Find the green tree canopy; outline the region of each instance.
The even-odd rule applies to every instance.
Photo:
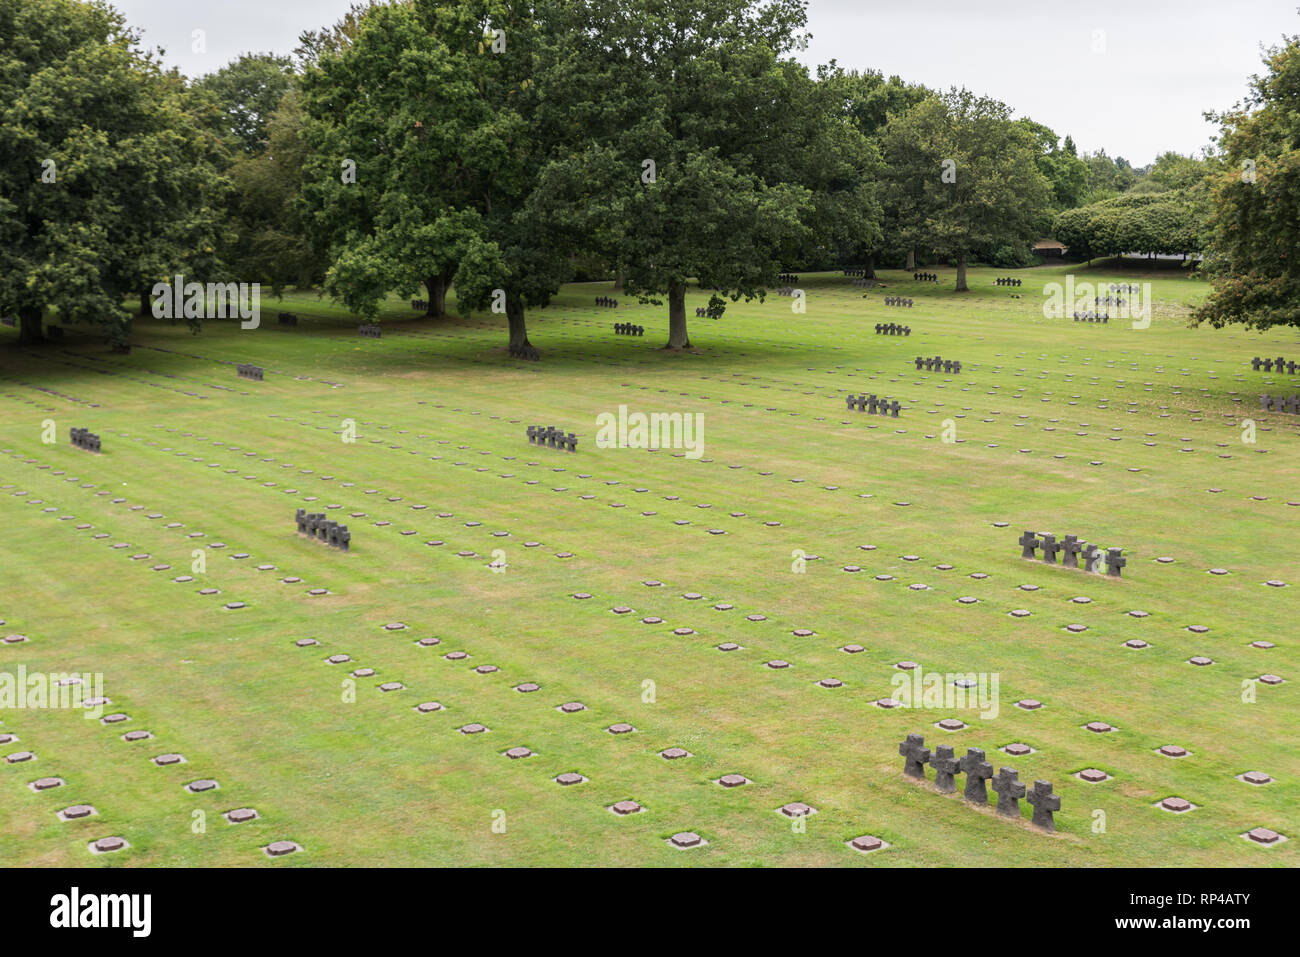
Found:
[[[1195,318],[1217,327],[1236,323],[1259,329],[1280,325],[1300,325],[1300,216],[1300,135],[1300,36],[1290,36],[1265,54],[1265,72],[1252,78],[1250,98],[1236,109],[1211,117],[1219,122],[1221,159],[1210,179],[1209,217],[1205,269],[1213,289]]]
[[[966,291],[966,261],[977,250],[1032,242],[1050,200],[1050,184],[1037,165],[1039,151],[1034,132],[1024,124],[1012,120],[1005,104],[961,90],[931,96],[906,113],[891,117],[882,139],[887,166],[886,187],[893,208],[897,210],[899,231],[917,246],[923,246],[957,262],[957,291]]]
[[[18,312],[24,342],[41,339],[43,311],[56,307],[63,322],[99,322],[109,337],[122,341],[128,334],[130,317],[122,301],[183,270],[199,274],[215,268],[215,235],[224,186],[216,166],[225,162],[220,141],[212,132],[213,117],[197,115],[204,105],[188,95],[184,80],[174,72],[164,72],[115,10],[99,0],[0,0],[0,157],[0,304],[0,312]]]

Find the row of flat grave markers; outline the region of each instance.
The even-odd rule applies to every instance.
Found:
[[[85,428],[70,428],[70,440],[72,445],[97,454],[101,453],[101,437]]]
[[[1007,286],[1018,287],[1022,285],[1022,280],[1018,278],[1008,277],[1000,277],[995,280],[995,284],[998,286]]]
[[[1067,535],[1059,543],[1054,535],[1047,533],[1038,536],[1035,532],[1026,530],[1017,542],[1022,548],[1022,558],[1032,560],[1036,558],[1036,551],[1041,548],[1043,552],[1042,562],[1055,565],[1057,552],[1063,552],[1061,566],[1078,569],[1080,556],[1084,559],[1084,571],[1092,573],[1100,573],[1100,566],[1104,558],[1108,576],[1119,578],[1128,560],[1122,557],[1122,548],[1107,548],[1104,557],[1099,547],[1080,540],[1074,535]]]
[[[1073,321],[1078,322],[1095,322],[1108,323],[1109,315],[1104,313],[1100,314],[1092,312],[1076,312],[1073,315]]]
[[[1295,375],[1298,367],[1297,361],[1288,361],[1281,357],[1274,359],[1255,357],[1252,361],[1252,371],[1276,372],[1280,374],[1284,372],[1291,375]]]
[[[298,318],[295,314],[282,312],[278,314],[278,324],[280,325],[296,327],[298,324]]]
[[[627,323],[616,323],[614,326],[615,333],[621,335],[644,336],[644,326]]]
[[[345,551],[350,551],[350,532],[347,526],[328,519],[324,513],[308,513],[300,507],[296,512],[297,529],[300,534],[325,542],[332,547]]]
[[[910,308],[913,306],[913,299],[895,296],[886,296],[883,303],[887,306],[900,306]]]
[[[915,281],[925,281],[937,283],[939,281],[939,277],[935,274],[926,272],[915,272],[913,277]]]
[[[358,328],[358,334],[363,337],[378,338],[382,338],[382,328],[377,324],[369,323],[367,324],[361,324]]]
[[[961,370],[961,361],[944,360],[940,357],[927,358],[918,356],[915,360],[916,370],[935,371],[941,371],[948,374],[959,374]]]
[[[1267,411],[1282,412],[1292,414],[1300,414],[1300,396],[1294,394],[1289,397],[1275,396],[1265,394],[1260,397],[1262,410]]]
[[[571,432],[566,435],[563,431],[552,426],[530,426],[526,427],[529,443],[540,446],[572,452],[576,452],[578,437]]]
[[[895,335],[900,335],[909,336],[911,331],[909,326],[903,326],[893,323],[886,323],[882,324],[878,323],[875,327],[876,334]]]
[[[1024,798],[1034,807],[1031,824],[1049,832],[1054,832],[1054,813],[1061,809],[1061,797],[1054,794],[1051,782],[1035,780],[1033,792],[1026,793],[1026,785],[1019,782],[1017,770],[1002,767],[996,777],[982,749],[968,748],[965,757],[957,758],[951,745],[938,745],[932,758],[930,749],[924,747],[924,738],[921,734],[909,733],[905,741],[899,744],[899,755],[905,757],[904,776],[925,781],[924,764],[929,763],[935,770],[934,788],[943,793],[956,793],[956,774],[967,775],[963,795],[964,799],[973,804],[986,806],[989,801],[985,781],[991,779],[991,785],[998,798],[996,810],[999,815],[1020,818],[1019,799]]]
[[[512,358],[518,358],[533,361],[540,361],[540,350],[532,345],[523,346],[511,345],[509,348],[509,353]]]
[[[595,301],[598,307],[608,307],[615,308],[618,304],[618,300],[610,297],[598,296]]]
[[[889,415],[898,419],[901,406],[897,400],[878,399],[874,394],[866,395],[850,395],[846,396],[846,406],[848,411],[868,412],[872,414]]]
[[[258,367],[250,364],[241,363],[237,365],[237,373],[239,377],[259,381],[263,381],[264,371],[262,367]]]
[[[796,285],[799,283],[799,279],[798,275],[792,274],[781,274],[777,276],[777,282],[792,285]]]
[[[415,299],[411,301],[411,306],[413,310],[424,311],[428,309],[428,302],[425,300]]]

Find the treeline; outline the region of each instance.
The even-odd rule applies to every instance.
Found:
[[[333,26],[303,33],[294,55],[248,54],[193,83],[163,68],[116,12],[98,0],[0,0],[0,286],[0,313],[19,315],[27,342],[40,339],[43,315],[56,309],[61,322],[99,322],[110,339],[128,338],[135,300],[145,311],[150,288],[174,277],[320,288],[360,317],[374,318],[390,293],[426,299],[430,316],[443,313],[452,284],[460,312],[489,309],[507,316],[511,346],[528,347],[527,318],[577,274],[615,277],[626,295],[667,307],[670,348],[689,346],[684,294],[691,279],[733,301],[763,296],[784,268],[952,263],[962,290],[968,262],[1027,266],[1032,241],[1053,232],[1083,256],[1199,250],[1211,162],[1168,155],[1141,172],[1103,154],[1078,156],[1071,140],[967,90],[933,91],[893,77],[826,64],[811,72],[794,58],[808,38],[803,0],[535,0],[410,0],[358,3]]]

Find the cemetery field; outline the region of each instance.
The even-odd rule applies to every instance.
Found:
[[[0,861],[10,865],[197,866],[483,865],[1080,866],[1300,866],[1300,664],[1295,625],[1300,607],[1300,416],[1260,410],[1259,395],[1300,392],[1300,378],[1251,370],[1253,356],[1300,358],[1300,332],[1188,329],[1185,318],[1206,287],[1177,273],[1060,266],[1014,271],[1023,287],[994,287],[995,270],[971,269],[968,293],[883,270],[884,288],[862,289],[838,273],[798,277],[807,312],[780,295],[691,321],[692,352],[666,353],[666,307],[640,306],[604,284],[573,284],[528,323],[540,363],[509,358],[503,316],[425,320],[394,299],[378,339],[358,337],[355,319],[311,294],[264,301],[261,329],[137,322],[129,356],[71,328],[64,341],[20,349],[13,329],[0,329],[0,639],[0,672],[103,675],[103,717],[60,708],[0,709]],[[899,745],[909,733],[1018,771],[1020,782],[1050,781],[1061,800],[1053,835],[1006,818],[945,793],[903,776]],[[1043,285],[1150,281],[1155,304],[1150,328],[1043,318]],[[597,415],[630,412],[701,414],[703,450],[597,448]],[[1020,558],[1025,529],[1124,549],[1121,579]],[[898,708],[900,663],[996,685],[995,710],[945,700]],[[348,524],[348,553],[298,535],[297,508]],[[528,444],[527,425],[554,425],[579,437],[575,454]],[[897,399],[898,418],[845,410],[849,393]],[[961,360],[960,374],[916,370],[917,355]],[[101,436],[102,455],[69,444],[73,426]],[[121,836],[124,849],[92,856],[88,843]],[[645,325],[644,338],[613,334],[615,321]],[[236,376],[236,362],[264,367],[262,382]],[[299,849],[273,861],[262,848],[281,840]],[[1258,827],[1282,836],[1266,846],[1242,836]],[[885,321],[911,326],[910,336],[876,335]],[[702,844],[678,850],[667,839],[694,831]],[[848,845],[866,834],[884,843],[867,854]],[[65,822],[56,812],[79,804],[95,813]],[[780,809],[797,801],[814,811],[794,820]],[[1178,814],[1158,805],[1173,796],[1194,806]],[[300,316],[297,328],[276,325],[280,309]],[[255,809],[257,818],[229,824],[233,809]],[[687,315],[709,298],[692,287]]]

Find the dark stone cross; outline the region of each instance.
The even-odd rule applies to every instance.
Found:
[[[1259,371],[1261,367],[1262,363],[1261,359],[1259,357],[1255,357],[1252,361],[1252,367],[1253,371]]]
[[[1099,573],[1102,556],[1100,550],[1097,546],[1091,544],[1087,544],[1082,551],[1082,556],[1085,562],[1085,571],[1092,573]]]
[[[1122,569],[1127,563],[1126,559],[1122,557],[1122,549],[1118,548],[1109,548],[1105,559],[1107,567],[1107,574],[1112,577],[1121,577]]]
[[[952,747],[948,745],[941,745],[936,748],[930,763],[936,772],[934,783],[937,790],[946,793],[956,792],[955,774],[960,772],[960,760],[955,757]]]
[[[1033,790],[1025,799],[1034,807],[1031,823],[1047,831],[1054,831],[1054,821],[1053,814],[1061,809],[1061,797],[1053,794],[1053,785],[1049,782],[1036,779]]]
[[[1063,567],[1078,568],[1078,554],[1087,543],[1079,541],[1075,535],[1066,535],[1061,545],[1063,552],[1063,556],[1062,563]]]
[[[1018,782],[1018,773],[1013,769],[1003,767],[991,785],[998,795],[997,812],[1002,815],[1019,817],[1019,799],[1025,796],[1026,788],[1024,784]]]
[[[901,406],[897,400],[893,400],[889,405],[889,409],[892,417],[896,418],[899,417],[899,413]]]
[[[1038,539],[1033,531],[1026,530],[1018,541],[1022,548],[1022,558],[1031,559],[1035,558],[1035,552],[1040,543]]]
[[[985,753],[982,749],[968,748],[967,754],[959,761],[959,771],[967,775],[963,798],[976,804],[987,805],[988,799],[985,781],[993,776],[992,764],[985,760]]]
[[[919,371],[921,370],[924,362],[925,361],[923,357],[916,357],[915,362],[916,370]]]
[[[904,775],[925,780],[924,766],[930,759],[930,750],[923,746],[923,736],[918,734],[910,733],[904,742],[899,744],[899,754],[906,758],[904,770]]]
[[[877,410],[878,402],[877,398],[874,394],[870,394],[867,398],[867,410],[869,414],[876,414]]]
[[[1054,534],[1044,533],[1041,537],[1043,554],[1042,561],[1046,563],[1055,564],[1057,552],[1061,550],[1063,546],[1056,542]]]

